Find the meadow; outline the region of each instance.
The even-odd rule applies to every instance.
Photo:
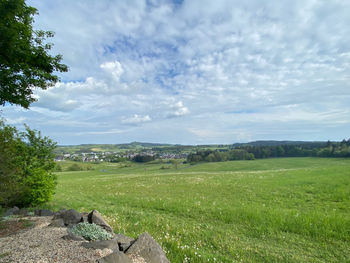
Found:
[[[145,231],[149,232],[162,246],[171,262],[350,262],[350,159],[302,158],[276,158],[260,160],[176,165],[164,163],[140,164],[108,163],[92,165],[95,170],[57,173],[58,183],[55,196],[47,206],[52,209],[73,208],[82,211],[98,210],[105,216],[115,231],[134,237]],[[63,168],[68,167],[71,163],[60,162]]]

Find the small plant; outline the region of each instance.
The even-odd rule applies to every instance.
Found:
[[[4,252],[6,253],[1,253],[0,256],[0,258],[2,258],[6,257],[10,255],[10,252]]]
[[[107,240],[112,238],[112,235],[97,225],[93,223],[92,224],[88,223],[80,223],[72,227],[71,232],[75,235],[81,236],[87,240],[91,241],[96,240]]]
[[[22,219],[22,218],[18,220],[18,222],[22,223],[22,227],[26,228],[31,227],[34,225],[34,222],[26,219]]]

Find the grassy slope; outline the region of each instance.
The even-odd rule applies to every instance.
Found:
[[[182,165],[177,169],[160,169],[163,164],[141,165],[121,168],[117,165],[96,165],[96,171],[72,172],[59,173],[59,182],[56,195],[50,204],[52,208],[70,207],[83,211],[97,209],[105,215],[116,231],[135,237],[143,231],[148,231],[167,250],[169,259],[173,262],[343,262],[350,262],[350,160],[338,159],[296,158],[262,160],[199,164],[194,166]]]

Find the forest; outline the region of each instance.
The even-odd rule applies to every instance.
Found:
[[[335,157],[346,158],[350,157],[350,139],[345,141],[345,139],[340,142],[322,142],[308,143],[292,144],[270,145],[244,144],[237,146],[229,150],[222,149],[216,150],[202,150],[192,153],[187,156],[187,162],[191,163],[204,162],[216,162],[236,160],[248,160],[269,158],[286,157]]]

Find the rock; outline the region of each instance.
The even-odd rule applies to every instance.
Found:
[[[127,250],[125,254],[129,255],[140,256],[145,259],[146,262],[151,263],[170,263],[161,247],[160,246],[146,231],[145,233],[141,234],[137,239]]]
[[[5,217],[17,214],[18,213],[20,209],[16,206],[13,206],[15,207],[9,209],[5,212],[4,217]]]
[[[83,237],[75,235],[73,233],[67,232],[69,233],[61,238],[65,240],[81,241],[86,241]]]
[[[51,227],[65,227],[64,220],[61,218],[56,219],[52,220],[52,222],[48,225]]]
[[[81,221],[83,223],[88,223],[88,217],[86,216],[82,216]]]
[[[46,209],[40,211],[40,216],[53,216],[54,214],[54,212],[50,210],[44,210]]]
[[[113,230],[110,225],[106,222],[102,216],[97,210],[94,210],[88,214],[88,221],[89,223],[93,223],[99,226],[104,229],[108,232],[114,234]]]
[[[100,249],[102,250],[106,248],[110,249],[114,251],[119,251],[119,245],[117,240],[97,240],[99,241],[94,241],[83,243],[81,245],[86,248]]]
[[[65,209],[62,209],[54,213],[54,215],[53,219],[57,219],[62,218],[64,217],[62,216],[64,212],[68,211],[64,208]]]
[[[131,259],[123,253],[118,251],[108,255],[107,256],[97,260],[97,263],[132,263]]]
[[[84,223],[88,223],[88,213],[84,212],[82,212],[81,215],[81,222]]]
[[[36,216],[53,216],[54,214],[51,210],[43,209],[39,210],[35,210],[34,213]]]
[[[79,213],[75,210],[74,209],[70,209],[70,210],[65,211],[60,214],[62,215],[60,215],[63,220],[65,225],[71,226],[77,224],[81,221],[81,217],[80,213]]]
[[[18,212],[15,212],[19,215],[26,216],[28,215],[28,210],[24,208],[21,208],[21,210],[20,208]]]
[[[113,239],[118,241],[119,246],[119,250],[124,252],[132,245],[135,240],[132,238],[126,236],[122,234],[117,234]]]

